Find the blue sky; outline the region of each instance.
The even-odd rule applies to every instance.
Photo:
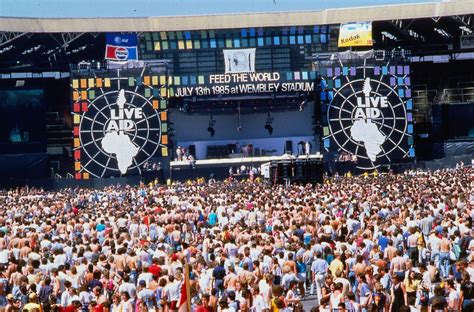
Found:
[[[216,14],[278,12],[320,10],[350,7],[359,7],[415,3],[442,2],[440,0],[321,0],[0,0],[0,17],[26,17],[63,18],[122,17],[153,17]]]

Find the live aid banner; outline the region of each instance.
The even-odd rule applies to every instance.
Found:
[[[207,96],[218,95],[229,95],[286,92],[310,92],[314,91],[314,82],[316,78],[317,72],[312,71],[308,72],[289,72],[285,73],[275,72],[233,73],[229,74],[216,74],[207,76],[189,77],[191,76],[178,77],[180,76],[171,77],[170,86],[171,84],[170,95],[172,97]]]
[[[372,33],[372,22],[360,22],[358,23],[345,23],[341,24],[339,34],[338,47],[345,47],[368,46],[373,46]]]

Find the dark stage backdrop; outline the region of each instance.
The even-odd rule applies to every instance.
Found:
[[[45,107],[43,100],[43,90],[39,89],[17,89],[19,90],[12,89],[8,90],[0,90],[0,154],[8,154],[30,152],[46,152],[46,147]]]

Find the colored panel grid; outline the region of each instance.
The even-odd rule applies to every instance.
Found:
[[[168,143],[168,135],[162,135],[161,139],[161,143],[165,145],[169,144]]]
[[[164,133],[167,133],[168,128],[167,123],[162,123],[161,127],[161,131]]]
[[[87,88],[87,79],[81,79],[80,82],[80,88],[84,88],[83,89]]]
[[[153,109],[158,109],[158,100],[153,100],[152,103]]]
[[[103,84],[103,82],[102,78],[96,78],[96,87],[98,88],[102,88]]]
[[[82,179],[82,177],[81,173],[75,173],[75,179],[78,180]]]
[[[105,87],[110,88],[111,84],[111,82],[110,78],[105,78],[104,81],[104,85]]]
[[[78,150],[75,150],[73,156],[74,154],[74,159],[77,160],[79,160],[81,157],[81,152],[78,148]]]
[[[158,85],[158,76],[152,76],[152,85],[156,85],[154,86]]]
[[[162,85],[166,84],[166,76],[160,76],[159,79],[159,83]]]
[[[147,98],[151,97],[151,89],[147,88],[144,90],[144,96]]]
[[[413,132],[413,128],[414,130],[413,125],[414,124],[408,124],[407,127],[407,133],[412,134]]]
[[[74,114],[73,116],[73,120],[74,124],[79,124],[81,119],[81,116],[77,114]]]
[[[73,104],[73,112],[77,113],[80,112],[81,108],[80,110],[80,103],[76,102],[74,103]]]
[[[90,178],[90,176],[88,172],[84,172],[83,175],[83,179],[87,179],[86,180]]]
[[[163,111],[164,112],[160,112],[160,118],[162,122],[167,121],[167,112]]]
[[[186,40],[186,49],[191,49],[193,48],[192,41],[193,40]]]
[[[88,98],[91,99],[95,99],[95,90],[89,90],[88,94]]]
[[[161,152],[162,156],[164,157],[168,157],[168,148],[164,147],[162,147]]]
[[[87,91],[81,91],[81,98],[82,100],[86,100],[87,98]]]
[[[160,95],[160,89],[158,88],[154,88],[152,93],[154,97],[159,97]]]
[[[128,80],[128,85],[131,87],[135,86],[135,79],[133,77],[129,77]]]
[[[73,91],[73,100],[76,101],[79,99],[79,92],[77,91]]]
[[[75,162],[74,166],[75,170],[76,171],[80,171],[81,169],[81,162]]]
[[[154,45],[154,50],[156,51],[160,51],[161,49],[161,43],[159,42],[155,42]]]
[[[88,86],[89,88],[93,88],[95,85],[95,79],[93,78],[89,78],[88,81]]]
[[[75,126],[73,129],[73,135],[75,136],[79,136],[79,127]]]
[[[143,83],[146,85],[150,85],[151,83],[150,84],[151,79],[150,81],[150,76],[144,76]]]
[[[406,98],[410,98],[411,96],[411,89],[407,89],[405,92],[405,96]]]
[[[84,101],[85,102],[81,102],[81,108],[82,112],[87,112],[88,108],[88,102]]]
[[[404,91],[406,90],[402,89],[398,89],[398,96],[400,97],[404,97],[405,96],[405,92]]]
[[[75,78],[72,82],[72,87],[75,89],[79,88],[79,81],[76,79]]]
[[[330,140],[328,139],[324,139],[323,144],[324,144],[324,148],[329,148],[330,146]]]
[[[413,108],[413,103],[412,99],[410,99],[406,102],[406,106],[407,110],[412,110]]]
[[[74,138],[73,142],[74,148],[76,148],[80,146],[80,142],[79,138]]]
[[[409,155],[411,158],[415,157],[415,149],[414,148],[410,148],[409,151]]]
[[[178,43],[178,49],[182,50],[185,49],[184,41],[183,40],[179,40]]]
[[[324,136],[328,136],[329,134],[329,127],[323,127],[323,134]]]
[[[167,95],[167,90],[166,88],[162,88],[161,87],[160,92],[161,97],[166,97]]]
[[[160,103],[160,109],[162,109],[162,110],[167,108],[167,101],[165,100],[161,100]]]

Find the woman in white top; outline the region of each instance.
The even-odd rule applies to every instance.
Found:
[[[459,306],[460,308],[460,295],[458,291],[456,289],[454,285],[454,281],[452,280],[447,280],[446,282],[448,294],[448,299],[447,297],[448,305],[448,310],[451,312],[455,312],[460,311]]]
[[[289,307],[293,307],[293,311],[298,310],[301,304],[301,300],[299,296],[296,294],[296,290],[298,285],[298,283],[295,279],[290,282],[290,286],[285,298],[285,304]]]
[[[343,287],[342,283],[335,283],[333,291],[330,296],[330,303],[331,311],[336,312],[334,311],[339,311],[339,305],[341,302],[344,303],[344,296],[342,292],[343,288]]]

